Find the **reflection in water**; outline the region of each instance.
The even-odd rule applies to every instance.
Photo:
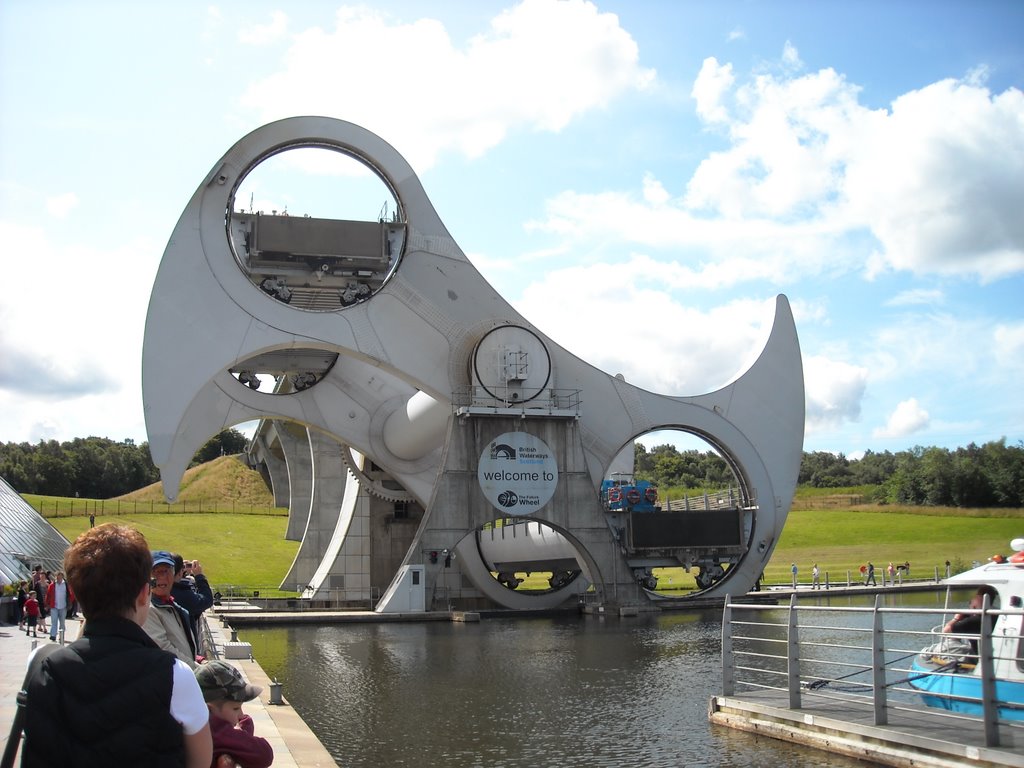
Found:
[[[861,762],[708,724],[707,700],[721,690],[720,612],[692,611],[625,619],[582,617],[488,619],[476,624],[438,622],[273,628],[244,632],[264,670],[283,683],[284,696],[315,732],[341,766],[447,765],[452,766],[755,766],[859,766]],[[930,593],[889,597],[905,606],[942,606],[943,594]]]

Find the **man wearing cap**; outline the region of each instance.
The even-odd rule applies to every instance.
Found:
[[[254,726],[252,718],[242,712],[242,703],[256,699],[262,691],[261,687],[247,683],[237,669],[225,661],[213,660],[199,666],[194,672],[210,713],[210,723],[215,761],[224,760],[242,768],[266,768],[273,763],[274,756],[272,747],[266,739],[254,736]]]
[[[192,668],[196,667],[196,642],[191,627],[190,617],[187,611],[176,603],[171,595],[174,578],[175,560],[170,552],[161,550],[152,552],[153,563],[151,574],[151,584],[152,590],[151,607],[144,626],[145,631],[159,647],[169,651]]]

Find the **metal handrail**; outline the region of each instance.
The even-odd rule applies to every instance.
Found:
[[[778,606],[735,602],[727,596],[723,615],[722,640],[723,694],[734,697],[741,690],[772,690],[788,694],[789,708],[800,708],[803,695],[871,705],[875,725],[885,725],[890,710],[926,711],[938,718],[969,719],[972,715],[916,705],[922,692],[906,683],[922,672],[898,663],[921,652],[921,648],[906,649],[907,639],[934,635],[912,624],[927,616],[948,615],[950,608],[902,608],[881,606],[881,596],[877,596],[873,607],[846,607],[799,605],[794,594],[787,609]],[[999,728],[1024,729],[1024,722],[999,719],[999,711],[1024,709],[997,697],[994,674],[996,662],[1022,663],[1019,658],[994,655],[992,641],[992,622],[983,620],[978,645],[978,663],[982,665],[980,698],[929,691],[927,695],[952,701],[980,702],[987,746],[999,746]],[[1021,608],[991,609],[986,598],[983,608],[958,611],[986,616],[1024,616]],[[808,657],[807,648],[852,651],[855,658],[821,658],[821,653]],[[845,625],[813,620],[824,613],[856,618],[860,625]],[[830,670],[855,670],[837,677],[815,678],[811,671]],[[891,627],[891,620],[899,616],[910,620],[907,627]],[[867,645],[848,641],[868,634]],[[950,675],[954,672],[941,670],[927,674]],[[848,679],[858,675],[868,676],[859,680]],[[843,681],[841,688],[827,686]],[[1022,635],[1008,635],[1021,641]]]

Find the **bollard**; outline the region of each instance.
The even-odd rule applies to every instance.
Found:
[[[276,705],[283,705],[283,700],[281,690],[283,685],[274,678],[270,685],[270,695],[269,704]]]

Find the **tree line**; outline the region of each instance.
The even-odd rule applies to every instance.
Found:
[[[867,451],[860,460],[821,451],[803,453],[798,483],[817,488],[875,487],[872,500],[886,503],[964,507],[1024,507],[1024,442],[1008,447],[1004,439],[979,446],[972,443],[956,450],[934,447],[917,447],[896,453]],[[35,443],[0,443],[0,474],[18,493],[100,499],[114,498],[156,482],[160,476],[151,459],[148,443],[137,445],[131,440],[118,441],[90,436],[60,443],[54,440]],[[714,489],[737,485],[728,464],[714,451],[680,450],[668,444],[649,449],[635,443],[635,475],[665,488]],[[233,428],[212,437],[195,455],[191,467],[224,455],[241,453],[246,447],[246,437]]]
[[[959,507],[1024,507],[1024,442],[1010,447],[1003,439],[978,446],[973,443],[955,450],[936,447],[918,447],[894,453],[867,451],[861,459],[850,459],[843,455],[820,451],[803,453],[798,481],[800,485],[821,488],[875,487],[870,500],[883,503]],[[679,451],[671,445],[655,446],[650,451],[638,442],[635,446],[635,473],[638,478],[650,481],[664,488],[674,487],[696,489],[722,488],[737,483],[726,463],[717,453],[694,450]]]
[[[19,493],[52,496],[109,499],[143,488],[159,480],[159,472],[152,462],[148,442],[137,446],[131,438],[118,442],[107,438],[89,437],[63,442],[53,440],[30,443],[0,443],[0,476]],[[195,466],[226,454],[236,454],[244,451],[247,439],[234,428],[221,432],[205,443],[196,454],[189,466]]]

